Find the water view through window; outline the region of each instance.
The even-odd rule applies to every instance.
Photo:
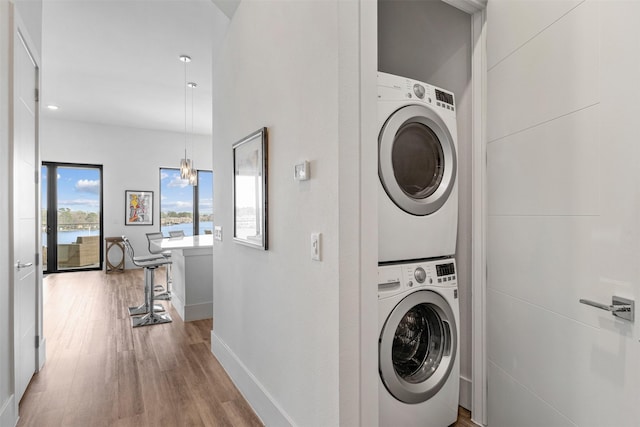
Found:
[[[84,166],[53,164],[44,163],[42,169],[42,219],[43,269],[50,272],[74,269],[101,268],[100,250],[102,238],[101,229],[101,175],[102,171],[99,166]]]
[[[161,232],[167,237],[170,231],[183,231],[186,236],[191,236],[195,234],[210,234],[213,229],[213,173],[209,171],[198,171],[198,185],[194,187],[189,185],[188,180],[181,179],[179,169],[165,168],[160,168],[160,206]]]

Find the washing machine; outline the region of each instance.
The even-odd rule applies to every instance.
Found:
[[[378,202],[379,224],[379,261],[384,262],[441,257],[455,254],[458,220],[457,154],[457,129],[455,100],[452,92],[418,81],[385,73],[378,72],[378,157],[379,187]]]
[[[457,420],[459,397],[459,309],[456,267],[454,258],[441,259],[382,265],[378,271],[379,333],[379,427],[401,426],[406,427],[448,427]]]

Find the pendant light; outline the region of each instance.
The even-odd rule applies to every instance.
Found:
[[[197,87],[197,83],[193,82],[189,82],[187,85],[191,90],[191,133],[192,151],[192,155],[193,159],[191,163],[191,168],[189,176],[189,184],[192,186],[198,186],[198,174],[197,169],[194,164],[195,157],[194,128],[194,88]]]
[[[184,63],[184,129],[184,158],[181,159],[180,166],[180,175],[181,179],[189,179],[191,172],[192,164],[191,160],[187,156],[187,65],[192,59],[186,55],[182,55],[178,58]]]

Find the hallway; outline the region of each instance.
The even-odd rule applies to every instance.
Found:
[[[102,271],[77,272],[48,275],[44,281],[44,330],[47,343],[47,361],[43,370],[34,376],[20,405],[21,417],[17,427],[112,427],[164,425],[170,427],[177,426],[261,426],[259,420],[210,351],[211,320],[184,323],[171,307],[172,323],[132,329],[126,307],[142,301],[142,270],[127,270],[122,274],[105,275]],[[473,427],[468,411],[461,409],[459,419],[454,427]],[[164,272],[160,271],[155,277],[164,285]],[[166,307],[171,305],[160,301]]]
[[[34,376],[20,405],[20,427],[25,426],[143,426],[152,425],[179,426],[259,426],[260,422],[210,351],[211,320],[184,323],[171,308],[173,323],[132,329],[126,308],[142,301],[142,270],[128,270],[122,274],[106,275],[100,271],[66,273],[48,276],[44,281],[44,331],[47,342],[47,361],[43,370]],[[164,275],[160,271],[156,276],[162,284]]]

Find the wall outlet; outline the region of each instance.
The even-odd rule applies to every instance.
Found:
[[[321,237],[322,233],[312,233],[311,236],[311,259],[317,261],[321,261]]]
[[[222,227],[220,226],[215,226],[214,229],[214,240],[221,241],[222,241]]]

